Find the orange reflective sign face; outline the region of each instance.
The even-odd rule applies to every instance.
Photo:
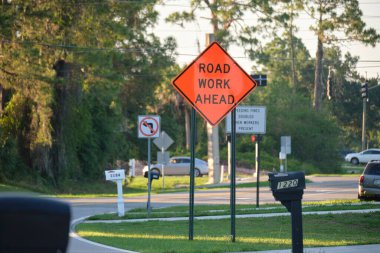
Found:
[[[228,54],[217,42],[213,42],[184,70],[172,81],[172,84],[179,93],[201,114],[203,118],[213,126],[218,125],[230,111],[234,109],[250,92],[256,88],[257,84]]]

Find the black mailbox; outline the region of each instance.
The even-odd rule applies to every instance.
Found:
[[[69,204],[63,202],[45,198],[40,198],[31,196],[9,195],[2,195],[0,198],[0,252],[17,253],[21,253],[25,252],[32,253],[49,253],[66,252],[69,237],[70,215],[70,208]]]
[[[151,171],[150,173],[151,175],[151,181],[154,180],[158,180],[160,176],[160,174],[156,172]],[[148,178],[149,177],[149,173],[147,172],[145,172],[144,175],[145,178]]]
[[[287,173],[268,173],[270,185],[273,195],[276,200],[280,201],[301,200],[302,198],[305,187],[305,176],[303,172],[289,172]]]
[[[305,174],[302,172],[288,172],[286,173],[268,173],[270,185],[273,195],[276,200],[281,202],[287,209],[291,213],[292,227],[292,253],[303,253],[303,243],[302,220],[302,204],[301,202],[303,195],[305,187]]]

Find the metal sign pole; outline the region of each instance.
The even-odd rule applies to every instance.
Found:
[[[151,152],[150,148],[151,144],[151,138],[148,138],[148,197],[147,208],[148,216],[150,215],[151,211],[151,178]]]
[[[256,207],[259,208],[259,193],[260,175],[260,147],[261,135],[257,135],[256,146],[256,175],[257,179],[256,190]]]
[[[287,166],[287,155],[285,155],[285,172],[287,172],[288,171]]]
[[[367,107],[367,98],[363,98],[363,105],[362,122],[362,150],[365,150],[366,148],[366,134],[365,136],[366,130],[366,123]]]
[[[163,182],[162,180],[162,187],[164,191],[165,188],[165,179],[164,166],[164,162],[165,164],[164,160],[161,165],[162,178]],[[164,155],[165,150],[163,146],[161,150],[161,151],[163,155],[162,155],[164,159],[163,160],[165,159],[165,153]]]
[[[227,142],[228,140],[227,146],[228,150],[227,151],[228,169],[228,180],[231,180],[231,157],[230,159],[231,155],[231,135],[229,134],[227,134]]]
[[[191,110],[191,137],[190,150],[191,154],[190,169],[190,177],[189,208],[189,240],[193,240],[194,226],[194,188],[195,180],[194,176],[195,166],[195,152],[196,130],[196,119],[195,110],[193,107]]]
[[[236,194],[236,167],[235,160],[236,138],[236,109],[233,109],[231,113],[231,170],[230,191],[230,197],[231,219],[231,241],[235,243],[235,216]]]

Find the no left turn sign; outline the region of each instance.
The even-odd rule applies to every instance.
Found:
[[[151,115],[142,115],[138,116],[138,137],[141,138],[155,138],[159,137],[160,133],[160,118],[159,116]]]

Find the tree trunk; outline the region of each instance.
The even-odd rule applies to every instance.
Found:
[[[316,56],[315,74],[314,87],[313,107],[315,111],[319,111],[321,107],[322,97],[322,74],[323,52],[323,41],[322,43],[323,35],[323,30],[322,25],[323,19],[323,15],[322,11],[320,11],[319,16],[319,21],[318,40]],[[322,3],[320,3],[320,10],[322,10]]]
[[[2,116],[3,110],[4,109],[3,106],[3,88],[1,84],[0,85],[0,117]]]
[[[218,183],[220,183],[220,165],[219,144],[219,130],[217,126],[216,127],[212,127],[208,122],[207,125],[208,147],[208,156],[209,178],[209,183],[213,184]],[[213,34],[207,34],[206,41],[206,46],[208,45],[215,40],[215,38]],[[215,17],[216,18],[213,13],[213,21]],[[216,24],[214,28],[218,26]]]
[[[290,23],[289,38],[290,46],[291,62],[292,80],[293,89],[295,90],[297,86],[296,66],[295,52],[294,45],[294,41],[293,36],[294,38],[293,29],[293,5],[291,2],[291,8]]]
[[[316,56],[315,76],[314,85],[314,91],[313,106],[314,110],[319,111],[321,107],[322,97],[322,71],[323,51],[323,46],[322,42],[320,38],[318,38],[318,46]]]
[[[209,182],[207,182],[213,184],[217,183],[220,183],[220,166],[219,145],[219,135],[218,126],[214,127],[207,123],[208,148],[208,156],[209,178]]]

